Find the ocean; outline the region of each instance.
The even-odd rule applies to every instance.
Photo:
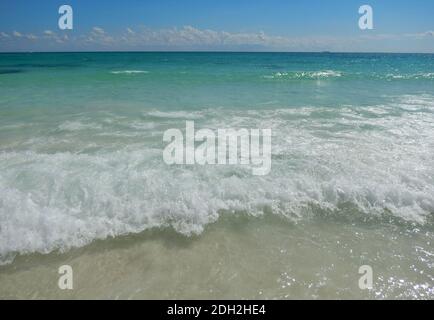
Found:
[[[434,54],[284,53],[132,52],[128,53],[32,53],[0,54],[0,298],[215,299],[434,299]],[[255,128],[272,130],[271,172],[263,176],[252,175],[250,168],[240,165],[167,165],[163,160],[163,133],[170,128],[185,129],[186,121],[194,121],[197,128]],[[58,286],[58,267],[67,264],[74,269],[74,290],[61,291]],[[365,264],[373,268],[373,288],[365,291],[359,287],[359,268]]]

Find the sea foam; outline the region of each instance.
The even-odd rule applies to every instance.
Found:
[[[325,70],[321,71],[308,71],[286,72],[278,72],[270,76],[266,76],[263,78],[270,79],[308,79],[306,80],[313,79],[334,78],[338,78],[342,76],[342,72],[331,70]]]
[[[149,71],[141,70],[123,70],[119,71],[111,71],[111,74],[124,74],[128,75],[141,74],[145,74],[149,73]]]
[[[2,263],[10,263],[16,253],[63,251],[88,244],[96,239],[103,239],[156,228],[171,228],[187,236],[202,233],[206,226],[218,220],[221,214],[261,216],[266,213],[278,215],[295,222],[307,219],[321,212],[337,212],[343,217],[353,220],[353,215],[379,217],[384,214],[416,224],[426,224],[434,211],[434,169],[432,162],[434,155],[434,99],[431,95],[417,96],[390,97],[390,104],[368,106],[310,107],[270,110],[202,110],[199,124],[204,127],[246,127],[271,128],[273,132],[272,149],[272,171],[267,177],[251,176],[250,168],[239,166],[167,166],[163,161],[161,148],[144,143],[124,144],[86,154],[63,152],[52,153],[37,151],[4,151],[0,153],[0,255]],[[163,116],[173,125],[179,122],[179,117],[189,116],[191,112],[177,113],[151,111],[154,116]],[[77,126],[68,125],[69,129],[77,130]],[[152,126],[142,130],[155,130]]]

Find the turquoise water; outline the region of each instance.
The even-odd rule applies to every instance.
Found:
[[[37,254],[77,254],[75,250],[94,250],[95,241],[140,234],[153,231],[164,237],[168,229],[195,245],[188,253],[199,259],[217,242],[229,239],[221,255],[238,252],[244,269],[258,261],[241,254],[268,256],[275,264],[274,277],[266,278],[268,291],[253,285],[224,290],[210,298],[265,297],[348,297],[349,286],[342,280],[362,263],[370,263],[380,269],[379,291],[366,297],[394,298],[398,297],[433,298],[434,130],[434,55],[413,54],[206,53],[29,53],[25,54],[0,54],[0,261],[6,270],[0,277],[3,288],[17,288],[22,278],[10,274],[9,268],[27,266],[25,257]],[[244,166],[167,166],[162,159],[164,131],[170,128],[185,128],[185,120],[194,120],[197,128],[272,128],[272,170],[268,176],[254,176]],[[192,290],[170,295],[168,287],[163,286],[155,297],[202,297],[204,292]],[[136,238],[129,257],[150,249],[145,236]],[[154,246],[168,264],[183,259],[178,253]],[[242,269],[227,262],[228,277],[218,278],[220,286],[235,281],[230,275]],[[147,277],[164,278],[176,269],[155,268]],[[282,285],[283,278],[297,283],[295,291],[286,292]],[[0,296],[27,296],[12,290],[0,290]],[[324,283],[334,284],[331,291],[312,291],[315,286],[324,287]],[[398,276],[393,275],[396,265],[404,265]],[[322,246],[324,264],[316,259]],[[346,256],[336,243],[346,243]],[[341,264],[342,275],[334,269],[338,260]],[[238,226],[244,238],[237,236],[233,229]],[[301,270],[312,270],[313,279]],[[109,251],[111,241],[101,245]],[[107,274],[114,275],[114,268],[108,267]],[[184,264],[198,261],[191,257]],[[291,247],[294,243],[302,243],[302,247]],[[307,239],[315,233],[315,241]],[[88,291],[83,296],[94,297]],[[46,292],[42,296],[56,296]]]

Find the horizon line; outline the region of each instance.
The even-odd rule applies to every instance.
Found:
[[[409,51],[405,52],[391,51],[329,51],[325,50],[321,51],[265,51],[247,51],[241,50],[237,51],[227,50],[108,50],[70,51],[63,51],[0,51],[0,54],[36,54],[43,53],[41,54],[56,53],[281,53],[279,54],[286,53],[306,53],[313,54],[311,53],[321,54],[424,54],[433,55],[434,52],[413,52]]]

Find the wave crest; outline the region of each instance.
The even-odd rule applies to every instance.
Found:
[[[338,71],[329,70],[325,70],[323,71],[311,71],[289,72],[278,72],[273,75],[269,76],[265,76],[265,78],[270,79],[314,79],[333,78],[337,78],[342,76],[343,74],[342,73]]]
[[[119,71],[112,71],[109,73],[117,75],[120,74],[132,75],[137,74],[148,74],[149,72],[150,71],[140,70],[123,70]]]
[[[16,253],[49,252],[83,246],[95,240],[143,231],[152,228],[170,227],[185,235],[200,234],[208,224],[215,222],[223,212],[234,215],[242,212],[254,216],[272,213],[296,221],[324,211],[339,212],[345,217],[359,213],[369,217],[385,214],[414,223],[425,224],[434,213],[434,169],[432,162],[434,155],[434,97],[427,95],[394,97],[390,104],[364,107],[348,106],[339,108],[311,107],[262,111],[258,110],[228,111],[206,109],[200,112],[203,127],[220,127],[271,128],[273,132],[272,149],[272,170],[269,176],[252,176],[250,168],[239,166],[166,166],[162,159],[163,144],[151,148],[146,142],[99,149],[91,154],[24,152],[0,152],[0,261],[8,264]],[[168,116],[165,112],[156,116]],[[186,114],[175,114],[182,118]]]

